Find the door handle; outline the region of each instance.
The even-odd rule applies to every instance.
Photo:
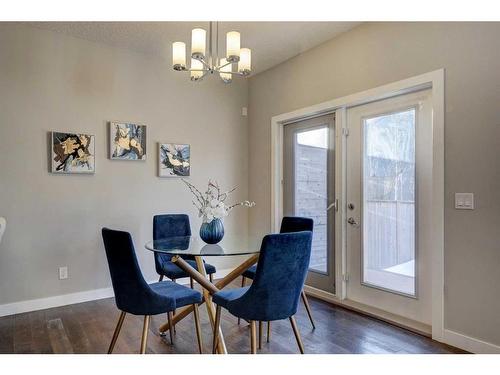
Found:
[[[326,211],[328,211],[333,208],[335,208],[335,211],[338,211],[338,199],[335,199],[331,204],[327,206]]]
[[[349,217],[347,221],[349,224],[355,227],[359,227],[359,223],[357,222],[356,221],[353,217]]]

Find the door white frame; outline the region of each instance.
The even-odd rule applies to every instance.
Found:
[[[444,155],[444,68],[427,73],[371,89],[272,117],[271,122],[271,231],[278,231],[283,213],[283,141],[284,125],[299,120],[335,112],[336,150],[337,150],[336,165],[335,188],[339,204],[338,208],[335,232],[336,290],[335,299],[344,300],[346,296],[346,286],[342,276],[346,274],[346,224],[345,219],[346,205],[345,194],[346,190],[345,181],[345,159],[346,110],[351,107],[424,89],[432,89],[432,148],[433,152],[432,191],[432,225],[433,229],[432,240],[432,338],[439,341],[444,341]]]

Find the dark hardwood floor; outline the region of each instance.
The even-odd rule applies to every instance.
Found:
[[[106,353],[119,313],[114,304],[114,300],[111,298],[0,318],[0,353]],[[441,344],[430,339],[383,322],[315,299],[311,297],[310,301],[316,323],[316,329],[312,330],[304,308],[301,302],[296,318],[303,340],[306,353],[334,354],[339,353],[464,353],[461,350]],[[195,330],[192,314],[176,326],[175,345],[171,345],[168,337],[159,337],[158,328],[166,318],[166,313],[152,318],[150,327],[147,353],[197,353]],[[288,320],[272,322],[271,343],[266,342],[266,325],[264,325],[262,348],[258,353],[298,353],[296,342]],[[248,353],[250,349],[249,329],[247,322],[237,325],[237,319],[223,310],[222,327],[229,353]],[[143,317],[127,315],[115,348],[115,353],[139,353]],[[205,354],[211,352],[212,333],[205,306],[200,307]]]

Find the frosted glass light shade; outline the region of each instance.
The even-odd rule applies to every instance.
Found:
[[[172,45],[173,66],[174,70],[185,70],[186,66],[186,47],[185,43],[181,42],[174,42]]]
[[[195,58],[204,58],[205,54],[206,46],[206,31],[200,28],[196,28],[192,30],[192,33],[191,56]]]
[[[227,33],[226,38],[226,55],[227,61],[236,62],[238,62],[240,57],[240,33],[236,31],[231,31]]]
[[[238,71],[243,74],[246,75],[250,74],[251,70],[251,50],[247,48],[242,48],[240,51],[240,60],[238,63]]]
[[[190,73],[191,79],[192,81],[196,81],[200,79],[203,76],[204,72],[200,70],[204,69],[203,68],[203,66],[202,62],[196,59],[192,58],[191,61],[191,69],[194,69],[198,71],[191,71]]]
[[[222,66],[219,73],[222,80],[226,83],[231,83],[232,81],[232,74],[225,72],[231,72],[232,70],[232,65],[231,63],[225,66],[224,65],[228,63],[227,59],[226,58],[222,58],[220,61],[220,66]]]

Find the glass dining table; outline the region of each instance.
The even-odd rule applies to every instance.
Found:
[[[256,263],[259,257],[259,249],[251,249],[230,237],[225,237],[218,245],[207,244],[197,237],[193,236],[185,236],[183,237],[172,237],[164,239],[150,241],[145,244],[146,249],[158,253],[162,253],[172,255],[172,262],[181,268],[202,286],[203,290],[203,301],[206,305],[209,318],[213,328],[215,321],[215,307],[212,301],[212,295],[228,285],[250,267]],[[233,256],[239,255],[245,255],[249,256],[245,261],[240,264],[224,277],[213,283],[207,278],[203,261],[204,256],[216,257]],[[193,310],[193,306],[188,306],[175,314],[172,320],[172,326],[173,326],[190,314]],[[223,335],[219,328],[219,336],[217,352],[221,354],[226,354],[227,350]],[[195,257],[197,270],[184,260],[182,256]],[[160,326],[159,331],[163,334],[172,327],[167,322]]]

